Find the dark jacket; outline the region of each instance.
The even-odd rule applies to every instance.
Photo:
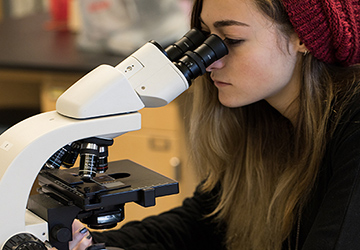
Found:
[[[297,235],[299,235],[299,250],[345,250],[360,249],[360,121],[360,100],[355,102],[344,115],[327,147],[316,185],[308,203],[302,214],[299,233],[296,225],[292,233],[291,242],[295,244]],[[154,249],[154,250],[171,249],[185,250],[196,249],[225,249],[223,245],[224,235],[222,229],[209,218],[203,217],[216,206],[216,189],[211,193],[203,194],[196,191],[193,197],[185,200],[182,206],[157,216],[147,218],[140,222],[130,222],[121,229],[104,233],[93,233],[93,239],[97,242],[105,242],[107,246],[123,247],[127,250]],[[285,241],[283,250],[290,249]],[[296,249],[293,245],[291,249]]]

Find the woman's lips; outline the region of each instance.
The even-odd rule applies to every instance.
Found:
[[[231,84],[224,82],[214,80],[214,83],[216,87],[224,87],[232,85]]]

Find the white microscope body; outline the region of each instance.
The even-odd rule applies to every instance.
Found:
[[[43,241],[49,239],[47,221],[41,218],[27,209],[27,202],[31,188],[38,174],[51,155],[66,144],[86,138],[93,137],[107,139],[111,139],[130,131],[139,130],[141,126],[141,116],[137,111],[145,107],[158,107],[166,105],[183,92],[189,87],[189,80],[183,72],[166,55],[155,43],[149,42],[115,67],[102,65],[92,71],[72,86],[57,100],[56,111],[48,112],[37,115],[20,122],[3,133],[0,137],[0,195],[2,203],[0,209],[0,249],[4,249],[5,242],[12,236],[22,232],[28,232]],[[212,57],[212,61],[218,59]]]

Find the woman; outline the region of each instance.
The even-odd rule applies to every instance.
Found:
[[[360,245],[360,181],[360,101],[359,97],[360,67],[360,1],[356,0],[206,0],[195,0],[191,24],[207,33],[214,33],[223,38],[229,49],[229,54],[207,68],[208,74],[194,83],[194,103],[191,128],[192,157],[203,181],[192,198],[185,200],[183,206],[158,216],[148,218],[141,222],[133,222],[116,231],[103,233],[92,233],[92,238],[76,230],[70,248],[83,249],[92,242],[104,242],[108,245],[122,247],[126,249],[242,249],[246,250],[309,249],[357,249]]]

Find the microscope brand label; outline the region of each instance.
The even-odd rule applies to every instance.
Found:
[[[0,148],[6,151],[9,151],[10,149],[13,145],[13,144],[7,141],[5,141],[1,144]]]

